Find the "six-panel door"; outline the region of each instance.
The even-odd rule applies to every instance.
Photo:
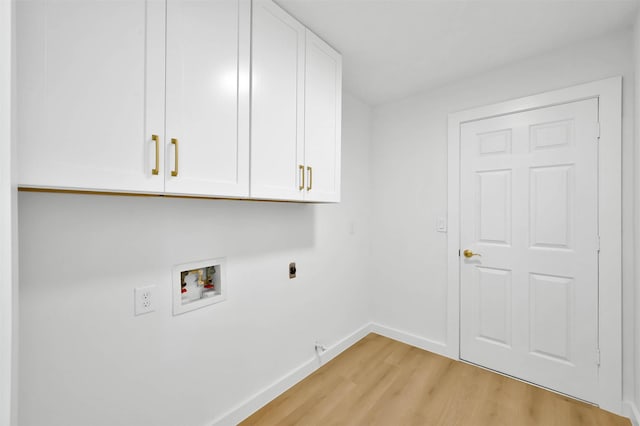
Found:
[[[597,352],[598,309],[597,134],[598,109],[597,98],[466,123],[461,126],[461,247],[478,255],[469,257],[461,256],[461,358],[588,401],[595,401],[598,381]]]
[[[162,173],[155,175],[151,172],[156,166],[156,144],[162,144],[164,125],[164,39],[165,9],[163,1],[125,0],[115,2],[96,0],[18,0],[16,10],[18,129],[19,185],[25,187],[159,193],[165,189]],[[158,165],[163,163],[163,149],[158,145]]]

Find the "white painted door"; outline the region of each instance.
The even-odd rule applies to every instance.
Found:
[[[598,339],[598,321],[597,136],[598,104],[596,99],[581,101],[467,123],[461,126],[461,248],[481,255],[468,258],[460,255],[461,281],[461,358],[469,361],[587,401],[595,401],[598,377],[597,355]]]
[[[167,0],[167,71],[165,192],[176,194],[212,195],[221,196],[248,196],[249,172],[248,140],[241,140],[239,146],[238,131],[239,0]]]
[[[104,1],[100,0],[18,0],[16,9],[19,186],[29,187],[142,192],[161,192],[165,189],[163,175],[151,173],[155,166],[155,133],[160,144],[164,128],[164,41],[165,1],[151,0]],[[162,164],[162,151],[158,161]]]
[[[304,78],[305,28],[298,22],[270,0],[256,0],[253,4],[252,41],[252,78],[251,131],[251,196],[259,198],[293,200],[303,200],[305,184],[304,147]]]
[[[341,119],[342,63],[341,55],[308,29],[306,33],[305,74],[305,158],[306,176],[305,201],[336,202],[340,200]]]

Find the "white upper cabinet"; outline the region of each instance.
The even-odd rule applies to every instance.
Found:
[[[239,105],[239,66],[243,67],[243,78],[248,76],[249,44],[249,3],[235,0],[167,0],[167,47],[166,68],[167,74],[165,192],[175,194],[213,195],[222,196],[247,196],[249,185],[249,143],[246,132],[240,140],[238,133],[238,115],[240,106],[243,114],[248,107],[248,101]],[[241,54],[247,60],[239,64],[239,25],[248,36],[242,39]],[[248,97],[247,86],[244,82],[241,88],[244,97]]]
[[[257,198],[300,200],[304,198],[304,73],[305,29],[301,24],[269,0],[253,0],[252,46],[251,147],[251,196]]]
[[[340,201],[341,55],[270,0],[65,0],[16,0],[18,186],[25,188],[158,194],[328,202]]]
[[[341,56],[334,50],[270,0],[254,0],[252,44],[252,106],[251,143],[251,196],[257,198],[327,202],[337,202],[340,198],[341,94]]]
[[[305,157],[306,185],[305,200],[309,201],[332,202],[340,202],[341,150],[341,126],[342,60],[340,55],[333,49],[308,29],[306,34],[305,73]]]
[[[49,1],[44,0],[18,0],[16,9],[17,43],[17,64],[19,185],[29,187],[147,192],[162,192],[164,184],[162,178],[151,174],[155,164],[155,149],[152,134],[161,136],[164,128],[164,4],[152,1],[130,0],[111,2],[88,0]]]
[[[139,0],[19,0],[17,10],[19,185],[24,187],[129,192],[192,194],[210,196],[248,196],[248,132],[238,132],[239,113],[248,122],[248,100],[238,101],[239,88],[248,99],[247,83],[239,84],[239,68],[244,67],[244,76],[248,81],[249,39],[249,1]],[[241,25],[247,36],[238,36]],[[165,93],[166,97],[166,135],[165,130]],[[247,58],[239,61],[239,53]],[[246,16],[240,20],[242,10]]]

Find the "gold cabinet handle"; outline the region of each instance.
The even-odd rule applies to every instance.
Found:
[[[155,143],[155,168],[152,169],[152,175],[158,175],[159,173],[159,136],[154,134],[152,136],[152,141],[156,142]]]
[[[179,146],[178,139],[174,138],[171,139],[171,145],[172,143],[175,147],[175,151],[174,170],[171,171],[171,176],[175,177],[178,176],[179,158]]]
[[[310,191],[312,188],[312,167],[308,166],[307,165],[308,176],[308,180],[307,191]]]
[[[304,189],[305,185],[305,180],[304,167],[303,165],[299,165],[300,176],[300,180],[299,189],[301,191]]]
[[[481,254],[477,253],[473,253],[471,250],[467,249],[466,248],[463,252],[463,254],[466,258],[470,258],[474,256],[481,256]]]

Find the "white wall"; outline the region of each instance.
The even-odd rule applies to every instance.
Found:
[[[372,164],[374,189],[373,198],[373,226],[374,320],[383,325],[400,330],[421,339],[424,347],[438,350],[438,344],[446,343],[447,235],[435,231],[436,217],[447,215],[447,117],[449,113],[619,75],[623,76],[623,258],[624,325],[624,396],[633,395],[633,260],[633,120],[634,72],[632,30],[624,31],[503,67],[448,86],[375,108],[373,112],[373,139]]]
[[[348,94],[344,98],[343,145],[343,166],[342,203],[327,205],[210,200],[25,193],[19,195],[21,360],[19,417],[21,426],[205,425],[313,357],[316,338],[328,347],[369,322],[367,266],[370,248],[369,190],[370,110]],[[171,313],[171,267],[176,264],[221,256],[228,257],[228,301],[175,317]],[[133,317],[133,287],[157,284],[156,313]],[[298,262],[298,278],[288,280],[288,262]]]

